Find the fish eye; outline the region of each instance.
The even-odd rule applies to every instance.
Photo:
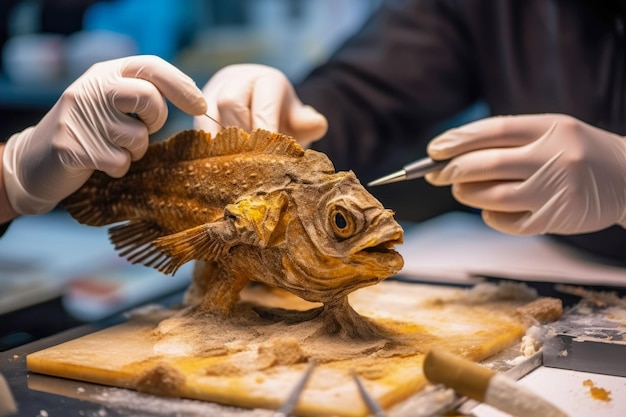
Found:
[[[350,212],[341,207],[335,207],[330,214],[330,222],[334,233],[338,238],[343,239],[350,237],[355,234],[357,226],[354,218]]]
[[[344,229],[346,228],[348,224],[347,221],[342,213],[338,212],[336,213],[335,214],[335,219],[334,217],[335,224],[338,229]]]

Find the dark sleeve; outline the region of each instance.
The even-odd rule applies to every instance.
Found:
[[[8,228],[11,223],[11,221],[9,221],[5,223],[0,225],[0,237],[4,235]]]
[[[329,131],[323,139],[312,146],[328,154],[338,170],[353,170],[363,182],[399,169],[403,165],[426,154],[426,144],[441,123],[476,102],[478,88],[474,74],[473,58],[461,13],[457,9],[456,2],[428,0],[394,0],[384,2],[378,12],[324,64],[315,70],[295,88],[303,102],[314,107],[329,119]],[[449,189],[430,186],[421,180],[370,189],[386,205],[400,213],[400,217],[419,220],[459,206],[451,197]]]

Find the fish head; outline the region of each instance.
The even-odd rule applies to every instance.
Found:
[[[295,259],[301,259],[300,268],[308,273],[307,292],[308,296],[323,302],[325,298],[346,294],[362,287],[375,284],[400,271],[403,266],[403,258],[393,247],[403,242],[403,230],[394,218],[394,212],[387,209],[363,187],[352,171],[328,175],[320,185],[303,193],[301,200],[298,204],[299,217],[306,232],[311,253],[303,256],[293,255]],[[293,250],[302,254],[308,249],[294,244]]]

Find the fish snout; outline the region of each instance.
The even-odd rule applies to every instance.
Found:
[[[399,223],[395,220],[394,215],[395,215],[394,211],[389,209],[385,209],[380,216],[377,222],[378,224],[378,228],[382,231],[382,235],[380,240],[387,243],[390,247],[394,247],[396,245],[402,244],[403,242],[404,233],[402,228]]]
[[[366,263],[372,271],[376,271],[375,274],[383,279],[400,271],[404,264],[401,254],[395,250],[395,246],[403,243],[404,232],[402,228],[393,217],[393,211],[389,210],[385,210],[379,216],[373,224],[372,233],[375,238],[370,240],[359,252],[364,255],[367,259]]]

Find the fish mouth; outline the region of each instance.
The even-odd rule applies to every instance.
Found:
[[[403,259],[399,252],[395,251],[395,246],[403,243],[403,232],[401,231],[394,231],[381,238],[380,240],[358,250],[355,254],[366,265],[379,276],[383,275],[388,276],[397,272],[403,267]]]
[[[366,246],[359,249],[356,253],[377,254],[398,254],[394,247],[403,243],[403,233],[402,229],[395,228],[382,236],[375,242],[371,242]]]
[[[396,240],[385,241],[374,246],[366,247],[358,252],[369,253],[392,254],[397,253],[395,246],[402,243],[402,239]]]

